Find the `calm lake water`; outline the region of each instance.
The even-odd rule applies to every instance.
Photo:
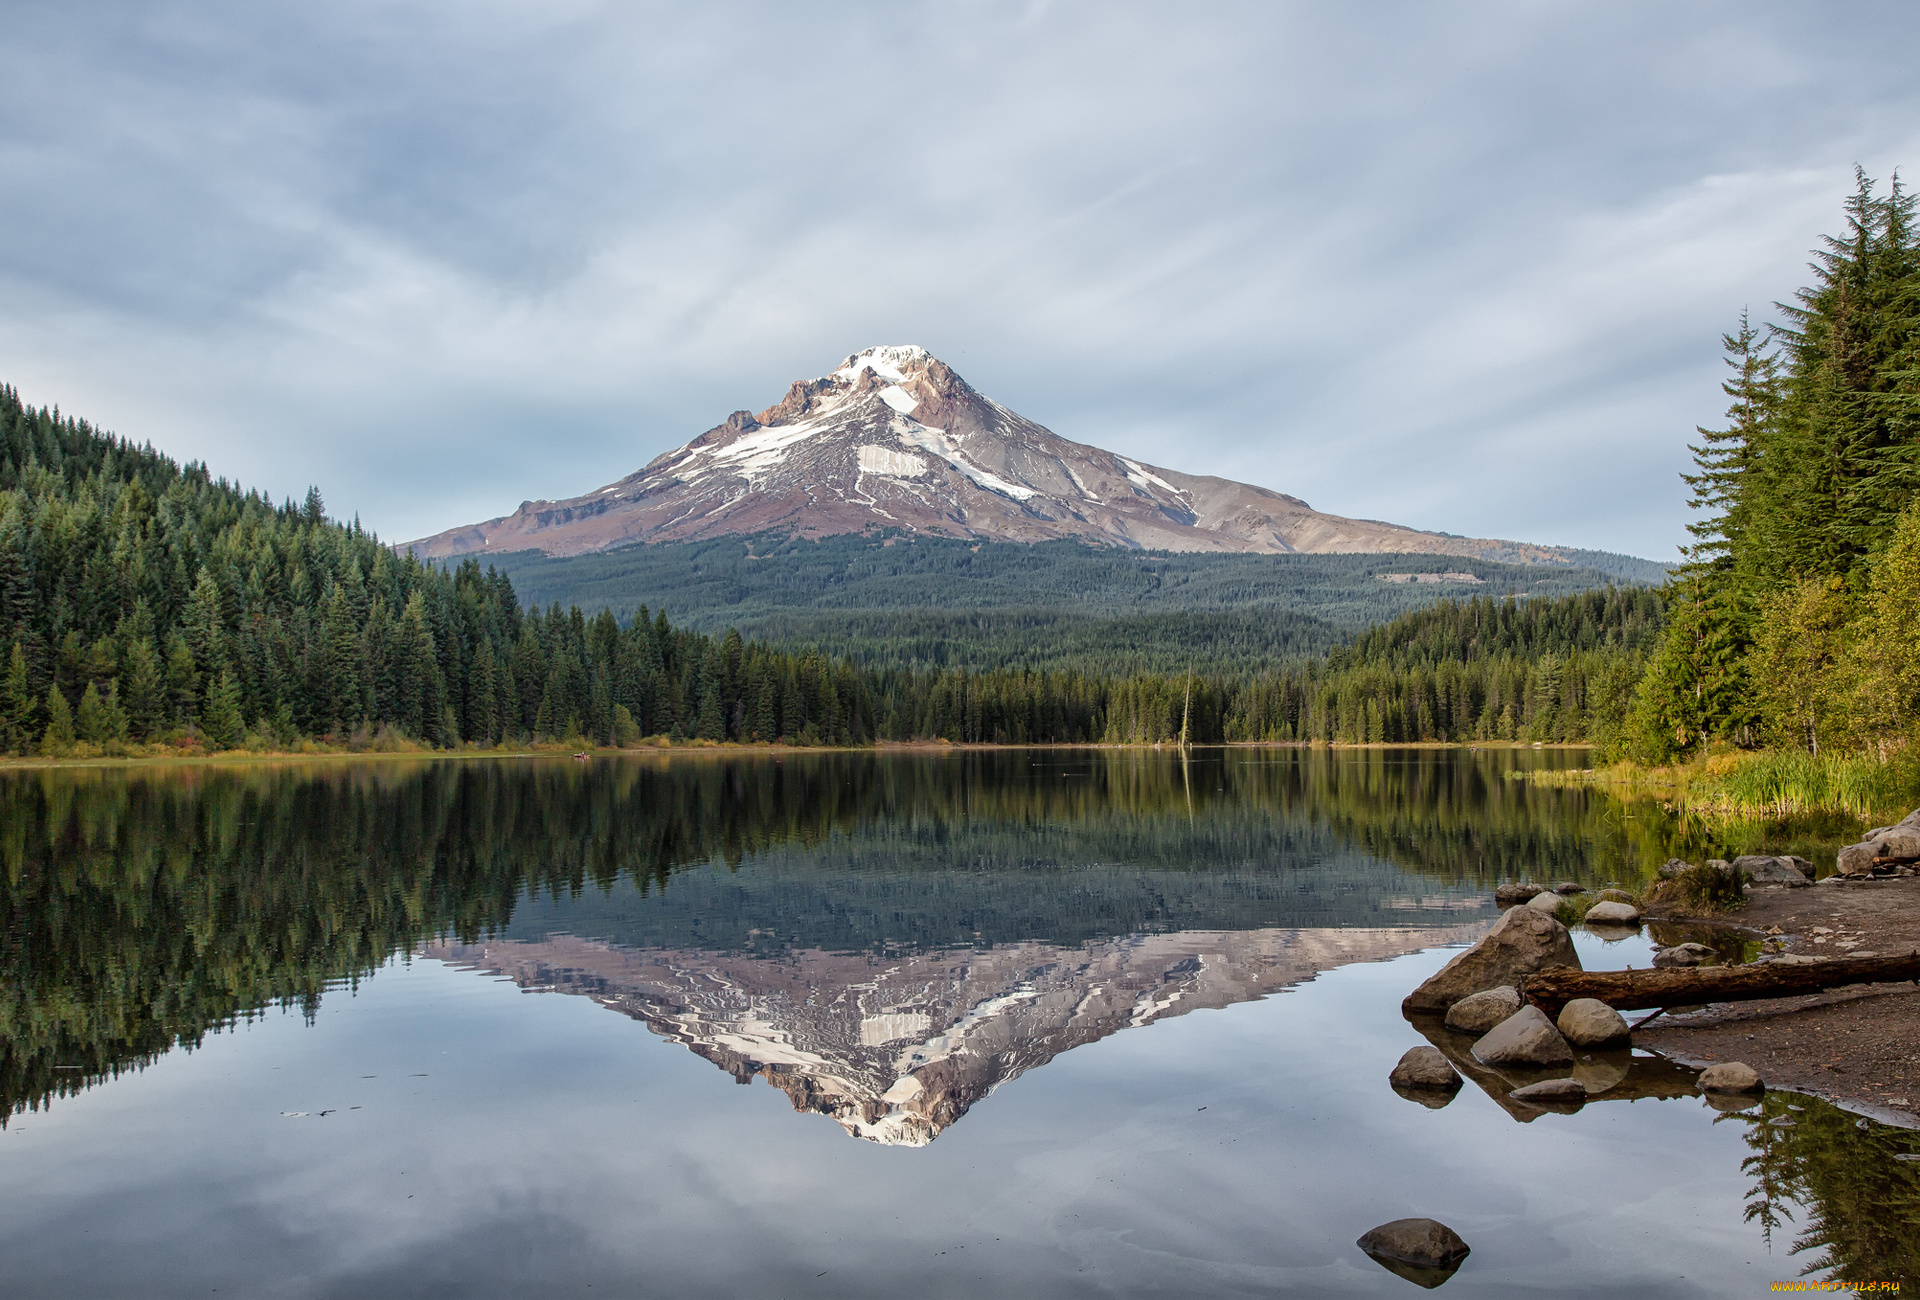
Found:
[[[1441,1218],[1473,1246],[1444,1292],[1461,1296],[1740,1296],[1801,1276],[1915,1283],[1920,1139],[1785,1092],[1746,1113],[1717,1114],[1664,1061],[1622,1054],[1581,1064],[1595,1098],[1570,1116],[1518,1107],[1487,1074],[1436,1110],[1389,1089],[1388,1070],[1424,1033],[1398,1014],[1400,997],[1492,922],[1491,885],[1504,877],[1637,884],[1674,850],[1701,851],[1657,809],[1502,779],[1513,766],[1581,762],[1553,752],[1207,750],[1193,756],[1082,751],[397,762],[28,773],[0,777],[5,986],[0,1009],[0,1292],[8,1296],[1407,1296],[1418,1290],[1354,1247],[1366,1229],[1408,1215]],[[1579,936],[1589,968],[1646,964],[1648,941]]]

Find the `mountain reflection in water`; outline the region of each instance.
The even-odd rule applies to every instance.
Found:
[[[1486,886],[1505,873],[1622,879],[1661,860],[1669,847],[1650,821],[1621,821],[1597,795],[1502,780],[1515,763],[1574,763],[1570,754],[1207,750],[1185,762],[1167,753],[1067,750],[1015,752],[647,755],[603,760],[398,760],[21,771],[0,776],[0,1119],[102,1080],[274,1005],[316,1011],[328,987],[367,977],[395,954],[433,943],[540,942],[564,932],[631,949],[749,956],[913,952],[1044,944],[1072,953],[1121,937],[1175,932],[1413,928],[1403,946],[1431,942],[1433,928],[1491,917]]]
[[[1782,1093],[1712,1124],[1679,1069],[1621,1056],[1576,1066],[1602,1088],[1578,1116],[1523,1110],[1506,1095],[1518,1078],[1471,1064],[1461,1037],[1399,1017],[1405,990],[1493,917],[1491,883],[1504,876],[1634,884],[1671,854],[1701,855],[1659,808],[1502,778],[1515,765],[1581,763],[1583,755],[1533,752],[1211,750],[1192,755],[1083,750],[938,753],[685,753],[598,759],[395,759],[0,773],[0,1111],[8,1294],[598,1294],[641,1286],[666,1294],[1385,1294],[1405,1286],[1350,1245],[1370,1225],[1413,1214],[1444,1216],[1475,1248],[1448,1294],[1713,1295],[1685,1277],[1722,1268],[1750,1283],[1786,1266],[1863,1282],[1914,1278],[1916,1139]],[[1471,1080],[1440,1112],[1393,1095],[1387,1071],[1424,1033],[1455,1057]],[[780,1088],[806,1119],[691,1055]],[[575,997],[521,998],[460,968]],[[307,1013],[262,1024],[185,1054],[275,1006]]]
[[[1188,1011],[1221,1008],[1279,991],[1340,965],[1381,959],[1464,938],[1478,925],[1400,929],[1194,931],[1118,937],[1071,947],[1038,942],[896,954],[799,951],[778,958],[693,950],[632,950],[561,934],[543,942],[508,941],[425,949],[426,955],[509,976],[523,987],[582,994],[637,1019],[748,1083],[757,1075],[788,1094],[796,1109],[829,1115],[853,1136],[891,1145],[924,1146],[993,1089],[1069,1049]]]

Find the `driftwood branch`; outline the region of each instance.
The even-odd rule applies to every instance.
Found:
[[[1731,967],[1656,969],[1593,973],[1560,967],[1525,977],[1521,994],[1552,1017],[1570,1000],[1592,997],[1619,1010],[1630,1010],[1799,996],[1854,984],[1920,981],[1920,950],[1903,956],[1861,958],[1845,957],[1790,963],[1764,963]]]

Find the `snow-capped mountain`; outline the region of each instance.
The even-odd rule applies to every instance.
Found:
[[[1554,548],[1458,537],[1320,513],[1295,497],[1225,479],[1179,473],[1060,437],[977,392],[940,360],[918,346],[889,346],[856,352],[825,377],[795,382],[782,400],[756,414],[744,410],[628,477],[568,501],[528,501],[510,515],[406,544],[424,558],[531,550],[570,556],[641,541],[685,541],[772,530],[815,537],[893,527],[942,536],[1023,542],[1070,538],[1123,547],[1181,551],[1418,553],[1471,556],[1525,563],[1563,562]]]
[[[423,955],[508,976],[524,988],[586,995],[709,1060],[746,1084],[757,1075],[788,1094],[796,1110],[829,1115],[853,1136],[888,1145],[924,1146],[1000,1085],[1072,1048],[1199,1008],[1222,1008],[1278,992],[1336,967],[1460,941],[1485,926],[1480,920],[1413,928],[1276,929],[1135,934],[1074,946],[1029,941],[986,948],[878,954],[801,950],[773,958],[738,953],[630,948],[560,933],[540,942],[509,940],[425,948]]]

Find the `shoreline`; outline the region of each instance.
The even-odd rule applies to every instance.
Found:
[[[624,747],[574,747],[557,742],[508,748],[475,746],[452,749],[381,750],[330,749],[156,753],[76,757],[0,756],[0,772],[186,766],[194,765],[239,766],[263,763],[354,760],[389,761],[406,759],[432,761],[528,758],[703,756],[991,752],[1081,750],[1180,753],[1177,742],[1044,742],[1022,743],[926,741],[880,741],[858,746],[803,746],[771,742],[659,741]],[[1312,750],[1365,752],[1378,750],[1479,751],[1586,750],[1590,745],[1569,743],[1487,742],[1462,743],[1450,742],[1365,743],[1311,741],[1233,741],[1190,745],[1188,750]]]
[[[1633,1032],[1634,1044],[1684,1064],[1702,1067],[1725,1061],[1743,1061],[1759,1072],[1768,1087],[1812,1095],[1879,1122],[1920,1129],[1920,988],[1904,984],[1848,985],[1799,997],[1709,1005],[1689,1011],[1671,1012]],[[1842,950],[1890,955],[1920,950],[1920,879],[1904,878],[1798,888],[1755,886],[1745,905],[1729,913],[1648,915],[1648,924],[1711,928],[1763,939],[1775,928],[1787,955],[1835,955]]]

